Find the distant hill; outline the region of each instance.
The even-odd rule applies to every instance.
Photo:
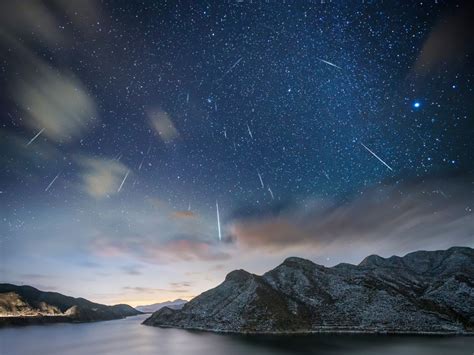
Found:
[[[75,298],[67,296],[54,292],[44,292],[30,286],[18,286],[10,284],[0,284],[0,325],[11,324],[47,323],[56,322],[83,322],[118,319],[142,313],[128,305],[124,304],[109,306],[91,302],[83,298]]]
[[[222,284],[196,297],[178,311],[165,307],[156,312],[143,323],[147,325],[226,332],[255,333],[332,332],[415,333],[474,333],[474,250],[466,247],[454,247],[444,251],[419,251],[400,257],[383,258],[378,256],[369,256],[358,265],[342,264],[328,268],[304,259],[294,257],[286,259],[281,265],[261,276],[238,270],[229,273]]]
[[[173,309],[181,309],[187,302],[186,300],[178,299],[177,299],[173,301],[168,301],[160,303],[156,303],[149,305],[145,305],[134,307],[139,311],[145,313],[152,313],[164,307],[167,307]]]

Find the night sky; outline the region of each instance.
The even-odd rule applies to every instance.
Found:
[[[0,271],[3,280],[81,296],[105,303],[128,302],[133,305],[175,298],[190,298],[221,282],[226,273],[238,267],[261,274],[288,256],[299,255],[328,266],[343,262],[359,263],[368,254],[398,255],[419,249],[436,249],[459,245],[474,246],[474,174],[473,11],[469,2],[447,1],[161,1],[29,0],[0,3],[0,162]]]

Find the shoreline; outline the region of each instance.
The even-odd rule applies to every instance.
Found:
[[[37,325],[66,324],[78,324],[91,323],[102,322],[125,319],[132,317],[139,316],[140,314],[117,318],[105,319],[83,320],[79,319],[75,319],[71,317],[63,315],[54,315],[32,316],[0,316],[0,329],[6,327],[21,327],[33,325]]]
[[[141,322],[142,325],[167,329],[176,329],[192,331],[207,332],[219,334],[251,335],[277,335],[281,336],[304,335],[329,334],[364,335],[407,335],[430,336],[474,336],[474,332],[440,331],[418,331],[396,330],[384,330],[340,329],[320,329],[312,330],[290,331],[240,331],[224,330],[210,329],[195,327],[181,327],[161,325],[149,325]]]

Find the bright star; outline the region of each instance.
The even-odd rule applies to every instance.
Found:
[[[418,101],[416,101],[413,103],[413,107],[415,108],[419,108],[421,105],[422,104]]]

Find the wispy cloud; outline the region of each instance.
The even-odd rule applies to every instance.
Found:
[[[110,159],[100,158],[93,158],[82,156],[77,158],[79,164],[82,168],[81,177],[83,190],[87,192],[91,196],[95,198],[103,198],[117,193],[125,175],[130,171],[128,167],[119,161]]]
[[[126,265],[121,268],[121,269],[123,272],[129,275],[135,276],[142,275],[143,273],[141,269],[143,268],[139,265]]]
[[[109,257],[125,256],[138,258],[140,260],[153,263],[164,264],[180,261],[197,261],[195,260],[208,261],[225,260],[230,258],[230,254],[222,250],[218,245],[191,237],[179,236],[172,240],[162,241],[153,238],[134,237],[124,239],[112,238],[96,238],[91,245],[92,251],[98,255]]]
[[[62,73],[38,62],[28,75],[17,81],[12,90],[14,100],[27,116],[25,123],[32,131],[43,130],[43,135],[57,142],[68,142],[80,136],[86,131],[94,126],[97,121],[98,116],[95,104],[87,90],[79,80],[72,75],[64,72]]]
[[[191,211],[177,211],[172,214],[172,217],[179,219],[188,219],[197,218],[198,216],[195,212]]]
[[[459,7],[457,12],[444,18],[440,19],[427,38],[417,58],[413,68],[412,74],[424,76],[439,68],[444,65],[457,65],[461,64],[467,59],[474,49],[474,41],[472,35],[472,24],[474,20],[474,11],[471,3],[467,1]]]
[[[150,124],[155,131],[159,136],[165,143],[169,143],[179,137],[179,133],[172,120],[168,113],[158,108],[154,109],[148,110],[148,116]]]
[[[445,248],[454,244],[473,245],[472,236],[474,232],[474,220],[472,213],[473,194],[469,178],[454,178],[441,180],[420,180],[402,184],[388,184],[371,189],[348,201],[333,203],[318,200],[310,202],[306,201],[305,206],[299,205],[288,206],[286,210],[273,215],[242,218],[234,222],[231,228],[231,238],[243,248],[274,251],[285,250],[311,250],[316,255],[330,251],[339,254],[354,254],[354,248],[372,248],[372,252],[405,252],[418,249]]]
[[[143,293],[147,294],[166,293],[187,293],[188,291],[189,290],[173,289],[154,288],[146,287],[142,287],[136,286],[134,287],[130,286],[126,286],[122,288],[124,289],[122,290],[143,294]]]

